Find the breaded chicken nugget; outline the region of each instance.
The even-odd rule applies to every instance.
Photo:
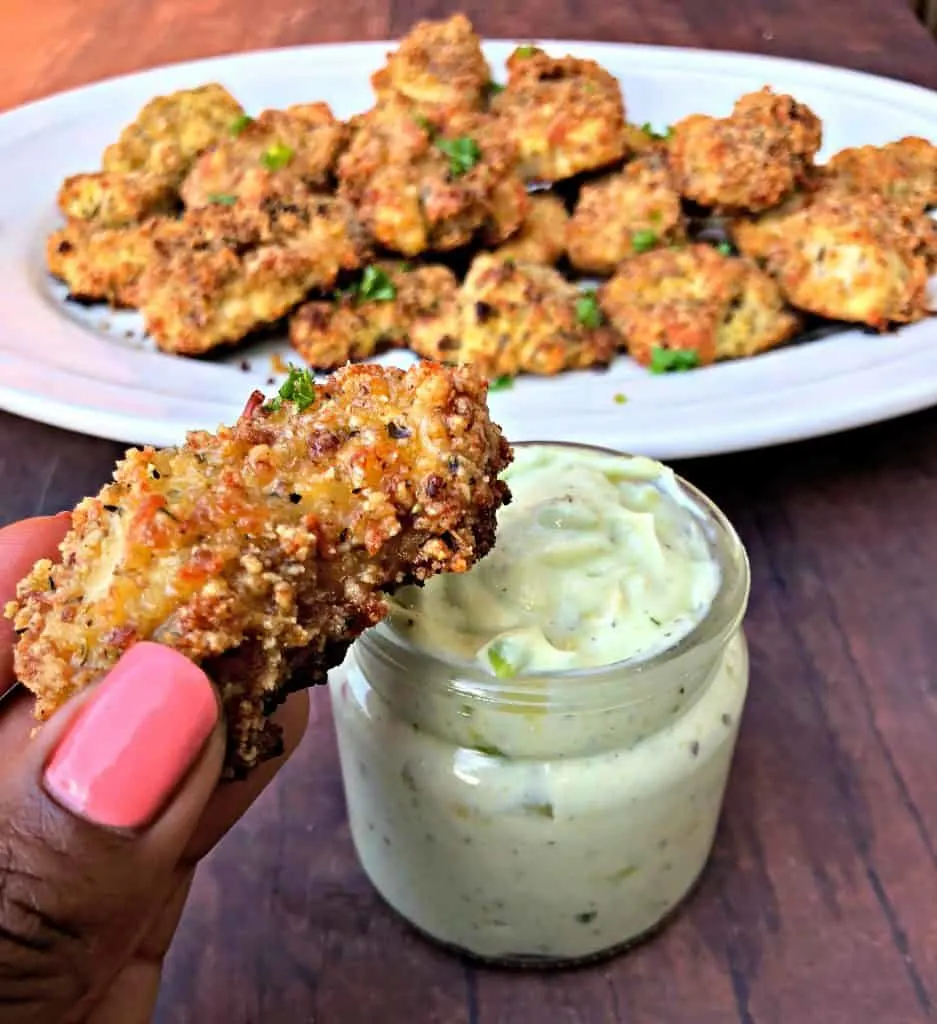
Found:
[[[937,146],[923,138],[907,137],[884,146],[865,146],[841,150],[822,168],[837,185],[857,193],[875,192],[913,212],[919,212],[937,205]]]
[[[669,352],[692,352],[693,365],[707,365],[717,360],[751,356],[771,348],[790,338],[798,328],[798,319],[784,305],[780,291],[773,280],[749,261],[725,256],[706,244],[697,244],[680,248],[658,249],[625,261],[600,291],[601,309],[622,335],[629,353],[637,362],[655,369],[667,369]]]
[[[611,274],[620,262],[638,253],[685,240],[686,228],[679,194],[675,190],[665,157],[661,153],[652,152],[627,164],[623,170],[582,188],[568,231],[568,254],[573,266],[586,273]]]
[[[594,296],[586,295],[548,266],[517,263],[485,252],[476,257],[454,302],[436,319],[422,319],[411,328],[411,348],[421,356],[444,362],[470,364],[489,377],[512,376],[521,373],[552,375],[568,370],[607,366],[615,354],[619,339],[603,324]]]
[[[720,119],[700,114],[691,115],[674,125],[667,149],[677,188],[683,196],[705,206],[725,210],[758,212],[776,205],[808,178],[821,142],[821,123],[812,111],[789,96],[776,94],[769,87],[739,98],[730,117]]]
[[[527,214],[518,233],[496,249],[496,254],[503,259],[512,259],[517,262],[536,263],[551,266],[557,263],[566,252],[569,216],[562,200],[554,194],[547,192],[538,192],[529,197]]]
[[[490,70],[481,48],[481,41],[465,14],[456,14],[445,20],[418,22],[401,41],[397,49],[389,53],[386,66],[373,75],[371,81],[379,100],[400,99],[409,104],[417,111],[432,107],[459,107],[478,110],[482,108],[491,76]]]
[[[145,105],[135,120],[123,130],[118,141],[107,148],[103,156],[103,170],[120,173],[143,171],[172,178],[179,185],[196,157],[211,145],[224,138],[241,123],[244,114],[243,107],[217,82],[155,98]]]
[[[571,57],[553,58],[535,46],[522,46],[517,48],[508,60],[508,81],[504,90],[492,100],[491,109],[502,117],[512,132],[520,153],[520,172],[525,179],[554,182],[608,166],[623,158],[627,151],[624,104],[618,80],[593,61]]]
[[[515,172],[517,151],[501,120],[487,115],[459,111],[452,114],[416,117],[394,105],[378,107],[356,121],[354,138],[339,162],[340,195],[354,203],[368,232],[385,247],[411,257],[430,250],[450,250],[467,244],[481,228],[502,239],[519,228],[527,203]]]
[[[335,119],[329,106],[323,102],[291,106],[283,110],[266,110],[254,119],[245,120],[240,130],[216,143],[198,157],[182,184],[181,195],[187,207],[192,208],[216,202],[229,203],[236,197],[243,196],[249,199],[268,188],[271,177],[287,178],[315,189],[325,189],[331,186],[338,157],[347,142],[348,128]]]
[[[154,235],[168,225],[161,221],[153,220],[143,224],[124,228],[100,229],[90,224],[75,222],[52,234],[47,241],[47,263],[50,273],[66,283],[73,298],[88,301],[104,301],[116,308],[136,308],[140,303],[139,283],[144,271],[155,256]]]
[[[316,370],[332,370],[348,362],[368,359],[382,349],[405,346],[415,323],[424,318],[437,316],[445,304],[452,301],[458,288],[457,277],[447,268],[439,265],[411,266],[398,262],[384,261],[367,267],[359,283],[334,301],[312,301],[301,306],[290,319],[289,332],[290,342],[307,364]]]
[[[937,258],[937,225],[925,214],[909,213],[906,207],[897,207],[878,193],[852,193],[834,186],[792,203],[753,222],[736,222],[732,234],[743,251],[758,255],[779,284],[791,305],[828,318],[863,323],[882,329],[894,323],[914,322],[927,314],[927,271]]]
[[[147,329],[162,351],[188,355],[201,355],[220,345],[238,341],[256,329],[282,318],[314,288],[331,289],[340,271],[357,269],[368,256],[368,246],[352,209],[345,201],[317,195],[297,185],[292,194],[274,193],[255,204],[239,202],[231,206],[215,205],[189,211],[165,245],[162,234],[156,240],[156,254],[140,281],[141,308]]]
[[[118,228],[137,224],[154,216],[168,215],[176,212],[179,206],[179,198],[175,182],[172,178],[144,172],[117,173],[113,172],[98,172],[72,175],[63,182],[58,195],[59,208],[65,217],[71,221],[88,222],[103,228]]]
[[[805,208],[814,199],[814,192],[803,190],[795,193],[778,206],[759,215],[738,217],[729,221],[728,232],[733,242],[743,256],[763,264],[770,250],[784,234],[785,226],[792,215]]]
[[[37,696],[36,713],[41,720],[110,669],[127,649],[143,639],[163,643],[199,663],[219,689],[228,722],[228,774],[239,774],[279,751],[279,730],[266,718],[291,690],[325,682],[327,670],[340,663],[352,639],[387,613],[385,596],[399,586],[445,572],[464,572],[494,544],[496,511],[509,495],[498,476],[512,458],[509,446],[487,415],[485,383],[470,371],[422,364],[408,371],[370,366],[346,368],[315,388],[307,374],[294,371],[283,390],[286,397],[267,404],[255,393],[235,427],[191,433],[181,448],[130,450],[116,469],[113,482],[77,506],[57,564],[43,559],[18,586],[17,599],[5,609],[19,635],[14,657],[17,678]]]

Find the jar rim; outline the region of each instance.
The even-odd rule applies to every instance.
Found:
[[[515,698],[516,690],[549,682],[573,682],[577,691],[591,682],[598,684],[623,674],[643,676],[665,667],[671,671],[703,649],[718,649],[725,645],[739,626],[746,611],[750,588],[750,567],[746,550],[734,527],[718,506],[695,486],[674,472],[673,479],[692,505],[706,531],[706,538],[718,559],[721,572],[719,586],[706,612],[692,628],[675,643],[647,656],[638,655],[604,664],[577,668],[520,671],[507,679],[493,675],[476,661],[410,642],[389,617],[362,635],[358,642],[370,646],[373,640],[387,648],[385,655],[411,657],[449,677],[451,688],[461,690],[465,683],[473,696],[487,694],[490,699]],[[513,447],[536,448],[565,448],[629,459],[642,457],[604,446],[560,441],[526,441],[513,443]]]

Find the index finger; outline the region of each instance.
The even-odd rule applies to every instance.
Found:
[[[0,696],[13,684],[13,653],[14,639],[12,623],[2,615],[4,604],[15,597],[17,583],[28,574],[37,560],[44,558],[57,559],[59,545],[69,528],[71,518],[69,513],[61,513],[55,516],[39,517],[20,521],[0,530]]]

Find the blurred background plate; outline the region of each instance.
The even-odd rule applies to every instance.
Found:
[[[0,116],[0,408],[51,424],[118,441],[161,445],[179,442],[188,428],[212,428],[236,418],[252,388],[272,390],[291,351],[285,340],[269,339],[203,362],[162,355],[143,336],[138,315],[73,304],[44,270],[44,239],[56,224],[55,195],[64,176],[98,167],[102,150],[152,96],[214,80],[225,84],[250,111],[322,98],[343,118],[372,105],[368,79],[393,43],[371,43],[272,50],[169,66],[64,93]],[[669,459],[741,450],[830,433],[904,414],[937,403],[937,318],[882,336],[851,330],[744,360],[677,375],[653,376],[622,356],[607,373],[572,373],[549,379],[520,378],[512,389],[491,394],[492,413],[513,440],[571,440],[603,444]],[[937,92],[856,72],[762,56],[629,45],[550,41],[547,50],[593,58],[620,77],[630,121],[664,126],[691,112],[726,114],[740,94],[768,84],[809,104],[824,121],[824,157],[846,146],[884,143],[909,134],[937,140]],[[497,78],[514,43],[492,42],[485,46]],[[413,357],[395,352],[385,359],[403,366]]]

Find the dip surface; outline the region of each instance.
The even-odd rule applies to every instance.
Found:
[[[432,579],[422,589],[408,588],[396,598],[402,613],[393,620],[413,644],[463,660],[477,660],[491,673],[500,676],[583,668],[647,658],[677,643],[705,616],[720,585],[720,572],[695,507],[689,503],[671,471],[653,460],[564,446],[518,446],[514,462],[504,474],[514,496],[511,504],[499,510],[496,548],[467,574],[451,574]]]

